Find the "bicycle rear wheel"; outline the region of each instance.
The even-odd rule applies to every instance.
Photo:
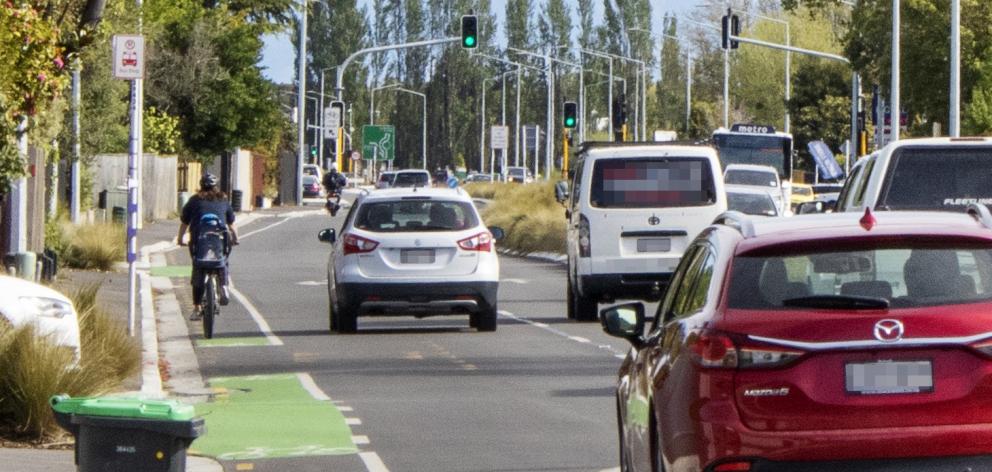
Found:
[[[211,274],[207,276],[204,291],[204,299],[202,305],[202,315],[203,335],[205,339],[212,339],[214,324],[214,319],[218,309],[217,296],[216,274]]]

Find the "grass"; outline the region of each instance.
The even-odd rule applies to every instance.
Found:
[[[499,246],[517,254],[526,254],[538,252],[565,253],[566,225],[563,207],[554,200],[554,182],[536,182],[529,184],[509,184],[495,183],[471,184],[464,187],[473,197],[489,199],[494,201],[483,210],[483,217],[487,225],[502,227],[506,234],[505,239],[499,242]]]
[[[92,285],[77,290],[70,294],[79,315],[82,352],[81,362],[74,367],[72,351],[54,344],[46,337],[38,336],[33,326],[13,328],[8,324],[0,323],[0,398],[0,431],[19,440],[34,440],[56,435],[61,431],[54,421],[48,401],[52,395],[65,393],[71,396],[89,396],[105,394],[119,388],[123,381],[136,372],[140,366],[140,352],[137,345],[127,334],[125,328],[97,306],[95,297],[100,287]]]
[[[75,226],[63,219],[54,219],[46,223],[46,247],[55,251],[59,256],[61,264],[68,267],[89,270],[97,270],[106,271],[112,269],[114,263],[123,260],[125,256],[125,231],[121,225],[106,223],[101,223]]]

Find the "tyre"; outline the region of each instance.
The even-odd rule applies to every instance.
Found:
[[[470,326],[474,327],[481,332],[491,332],[496,331],[498,323],[497,321],[498,313],[497,307],[495,304],[490,307],[470,315]]]
[[[357,330],[357,312],[349,307],[342,306],[339,301],[334,310],[334,316],[332,320],[333,328],[339,333],[345,334],[350,333],[355,333]]]
[[[337,318],[336,300],[330,283],[328,285],[328,308],[329,328],[329,332],[333,333],[337,331],[337,327],[338,323]]]
[[[577,290],[570,290],[571,294],[570,300],[570,304],[572,308],[573,319],[577,321],[583,322],[598,321],[598,304],[596,299],[591,297],[586,297],[578,294]]]
[[[216,278],[211,275],[207,279],[204,289],[204,299],[202,305],[202,317],[203,335],[205,339],[212,339],[213,335],[214,321],[217,309]]]
[[[567,278],[566,285],[566,318],[570,320],[575,320],[575,307],[573,290],[571,280]]]

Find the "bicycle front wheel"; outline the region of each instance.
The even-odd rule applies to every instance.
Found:
[[[204,299],[202,305],[202,317],[203,335],[205,339],[212,339],[213,335],[214,319],[218,309],[217,296],[217,283],[216,275],[212,274],[207,277],[204,292]]]

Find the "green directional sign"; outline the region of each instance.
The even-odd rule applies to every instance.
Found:
[[[395,157],[395,128],[391,125],[364,125],[362,129],[362,153],[364,158],[369,160],[374,159],[378,161],[385,160],[393,160]]]

